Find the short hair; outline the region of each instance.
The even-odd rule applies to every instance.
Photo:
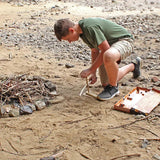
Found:
[[[66,36],[69,32],[69,28],[74,26],[75,25],[74,22],[73,22],[68,19],[61,19],[57,20],[57,21],[54,25],[54,31],[57,38],[57,39],[61,41],[62,37]]]

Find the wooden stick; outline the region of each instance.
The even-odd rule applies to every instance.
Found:
[[[77,123],[88,119],[92,117],[93,116],[89,116],[87,117],[86,117],[82,119],[75,120],[71,121],[66,121],[62,124],[59,125],[70,124]]]
[[[86,77],[86,80],[87,90],[89,94],[89,88],[88,79]]]
[[[6,139],[13,150],[17,153],[20,153],[18,151],[8,139]]]
[[[123,128],[133,124],[140,121],[148,119],[148,118],[152,116],[149,115],[145,117],[134,121],[123,125],[112,127],[107,127],[110,129],[115,129],[123,127],[121,128]]]
[[[92,93],[86,92],[86,95],[88,95],[92,97],[97,99],[97,95]]]
[[[120,156],[110,159],[111,160],[115,160],[121,158],[130,157],[134,157],[132,156],[136,157],[140,157],[142,155],[138,154],[132,154],[128,155],[124,155]]]
[[[144,140],[145,139],[151,141],[151,140],[156,141],[160,141],[160,138],[141,138],[138,140]]]
[[[85,85],[80,92],[79,96],[80,95],[81,97],[84,91],[87,86],[87,84],[85,84]]]
[[[139,128],[147,131],[158,137],[160,136],[155,133],[146,128],[145,128],[138,126],[131,126],[134,127],[138,127]]]
[[[80,155],[86,159],[91,160],[93,160],[91,158],[80,152],[79,153]]]

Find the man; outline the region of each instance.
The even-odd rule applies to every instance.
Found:
[[[133,50],[133,38],[131,34],[123,27],[111,21],[101,18],[89,18],[81,20],[76,24],[68,19],[61,19],[56,22],[54,26],[55,35],[60,41],[65,40],[69,42],[76,41],[80,38],[88,45],[91,50],[92,65],[88,69],[84,70],[80,73],[81,77],[84,78],[90,76],[90,81],[92,85],[97,81],[96,72],[97,68],[99,68],[99,71],[101,83],[104,88],[104,90],[96,97],[100,100],[107,100],[112,98],[116,95],[119,94],[117,82],[121,80],[128,72],[133,72],[133,77],[136,78],[140,76],[140,72],[141,60],[138,56],[135,61],[121,68],[118,68],[118,64],[128,56],[130,55]]]

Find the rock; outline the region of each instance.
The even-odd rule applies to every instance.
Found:
[[[16,117],[20,115],[20,110],[17,106],[17,108],[13,108],[8,112],[10,113],[8,113],[10,117]]]
[[[53,157],[43,157],[45,158],[40,158],[40,160],[55,160],[55,158]]]
[[[160,160],[160,155],[156,154],[152,156],[154,157],[153,158],[157,160]]]
[[[2,114],[6,113],[4,112],[9,113],[10,110],[12,110],[12,106],[8,104],[2,106],[3,109],[1,111],[4,113]]]
[[[122,82],[121,86],[128,86],[128,83],[124,82]]]
[[[56,91],[53,91],[49,93],[49,96],[57,96],[58,95]]]
[[[44,83],[45,87],[49,89],[51,91],[49,92],[56,91],[56,87],[51,81],[47,81],[49,82]]]
[[[41,110],[45,108],[46,106],[45,102],[41,100],[37,101],[36,100],[35,105],[37,110]]]
[[[146,117],[143,115],[135,115],[135,119],[139,119],[144,118]]]
[[[65,99],[63,96],[57,96],[52,99],[48,100],[48,103],[51,104],[55,104],[63,102]]]
[[[151,81],[154,82],[154,83],[159,81],[159,78],[157,77],[152,77]]]
[[[160,81],[157,82],[153,84],[156,85],[154,86],[160,87]]]
[[[12,107],[9,105],[5,105],[4,107],[3,105],[0,109],[0,117],[4,118],[9,117],[9,114],[8,114],[10,110],[7,112],[6,113],[6,109],[5,106],[10,107],[8,108]]]
[[[2,107],[4,106],[0,107],[0,115],[6,114],[4,113],[6,112],[5,109]]]
[[[33,110],[32,109],[29,105],[24,105],[26,106],[21,106],[20,109],[20,113],[21,115],[28,114],[32,114]]]
[[[142,82],[146,80],[147,79],[143,76],[140,76],[136,79],[138,79],[138,81]]]
[[[147,148],[148,144],[149,146],[149,141],[145,139],[144,139],[141,145],[141,148]]]
[[[31,103],[27,103],[26,105],[28,106],[33,110],[31,111],[35,111],[36,110],[36,106],[35,105]]]
[[[132,141],[127,139],[128,140],[125,140],[124,144],[129,145],[133,142]]]
[[[68,64],[65,64],[65,67],[68,68],[73,68],[75,66],[71,64],[66,63]]]
[[[160,41],[160,39],[156,39],[155,42],[159,43]]]

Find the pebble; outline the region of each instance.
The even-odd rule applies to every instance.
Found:
[[[135,115],[135,119],[141,119],[146,117],[143,115]]]
[[[17,106],[17,108],[13,108],[8,112],[10,113],[8,113],[10,117],[16,117],[20,115],[20,110]]]
[[[71,64],[66,63],[68,64],[65,64],[65,67],[68,68],[73,68],[75,66]]]
[[[33,111],[37,110],[36,109],[36,106],[32,103],[27,103],[26,105],[30,107],[32,110]]]
[[[157,160],[160,160],[160,155],[156,154],[152,156],[154,157],[153,158]]]
[[[152,77],[151,81],[154,82],[154,83],[159,81],[159,78],[157,77]]]
[[[56,85],[54,84],[50,81],[49,81],[45,83],[44,82],[45,87],[47,87],[50,91],[51,92],[56,91]]]
[[[148,144],[149,146],[149,141],[145,139],[144,139],[141,145],[141,148],[147,148]]]
[[[47,101],[49,104],[57,104],[62,102],[66,99],[62,96],[55,96],[54,98]]]
[[[41,110],[45,108],[46,106],[45,102],[40,100],[38,101],[36,101],[35,104],[37,110]]]
[[[21,115],[28,114],[32,114],[33,110],[32,109],[29,105],[23,105],[25,106],[21,106],[20,109],[20,113]]]

